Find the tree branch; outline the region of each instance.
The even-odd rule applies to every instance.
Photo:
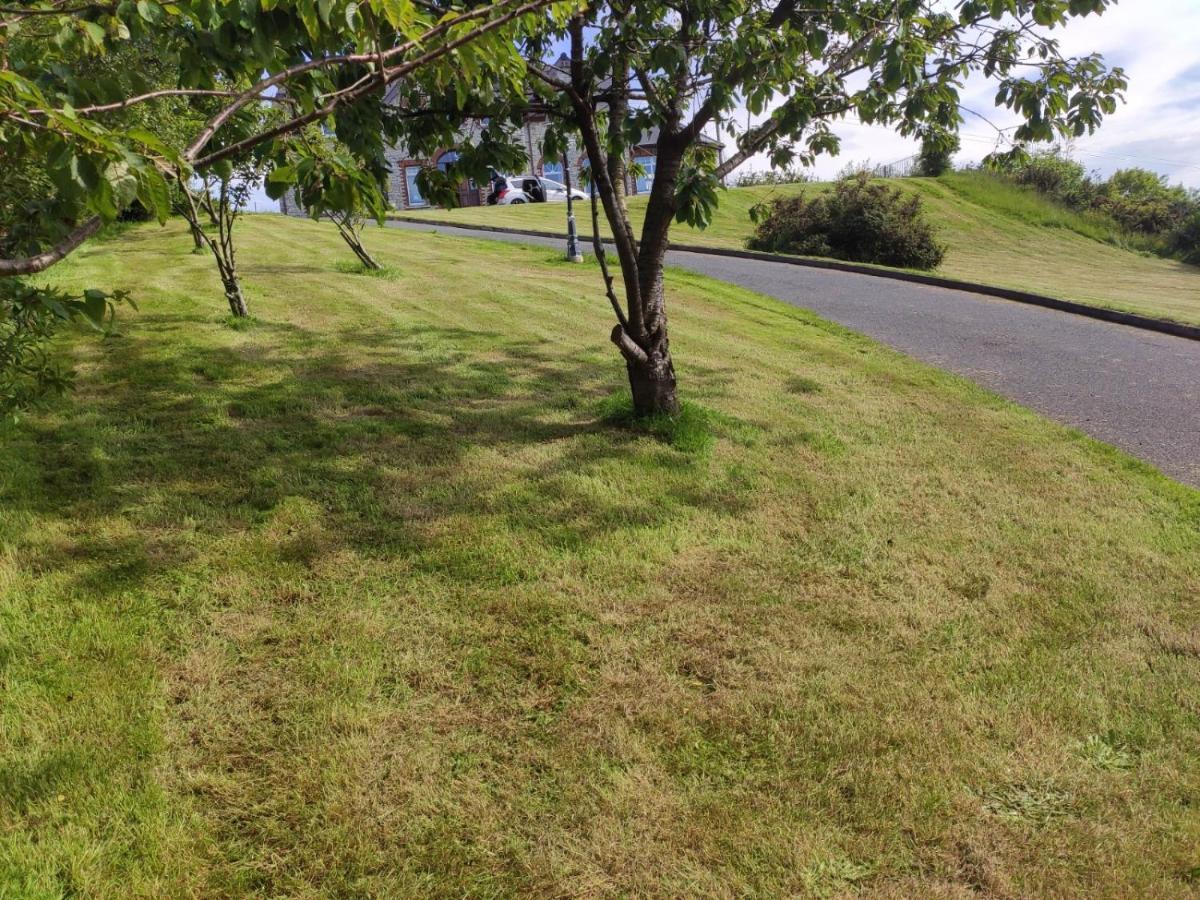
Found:
[[[349,92],[335,94],[330,102],[308,114],[293,119],[265,132],[198,159],[199,154],[228,120],[267,89],[283,84],[291,78],[310,71],[339,65],[376,63],[380,60],[388,61],[415,48],[461,24],[482,18],[516,0],[502,0],[501,3],[486,5],[443,21],[420,36],[381,53],[377,51],[325,57],[292,66],[258,82],[238,95],[237,99],[208,122],[185,152],[184,157],[198,166],[208,165],[234,155],[281,134],[287,133],[326,116],[344,104],[357,99],[377,87],[385,86],[414,70],[452,52],[459,47],[525,14],[552,4],[556,0],[532,0],[500,16],[474,28],[455,39],[430,50],[415,59],[388,70],[381,70],[372,78],[364,78]]]
[[[614,281],[608,269],[606,255],[600,233],[597,198],[593,183],[590,202],[592,223],[592,235],[594,252],[600,266],[605,286],[606,294],[613,308],[621,327],[627,330],[628,322],[613,288]]]
[[[583,64],[583,18],[577,17],[570,22],[571,48],[571,84],[566,93],[575,111],[577,122],[590,164],[590,178],[603,203],[620,262],[628,309],[627,319],[637,338],[643,337],[641,296],[638,277],[637,250],[631,226],[624,205],[620,202],[612,182],[605,152],[602,147],[595,116],[595,110],[590,101],[590,82]]]
[[[148,101],[165,97],[241,97],[241,92],[229,90],[199,89],[161,89],[116,102],[105,104],[81,107],[74,110],[75,115],[84,115],[117,111]],[[259,102],[292,103],[291,98],[271,96],[258,98]],[[49,111],[42,109],[32,109],[27,112],[31,115],[47,115]]]
[[[623,325],[618,324],[613,327],[610,337],[611,341],[616,345],[624,357],[632,362],[647,363],[648,355],[630,336]]]
[[[69,234],[48,250],[33,256],[11,259],[0,259],[0,277],[36,274],[45,270],[63,259],[100,230],[102,222],[99,216],[93,216],[77,227]]]

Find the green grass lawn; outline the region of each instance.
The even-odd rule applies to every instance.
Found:
[[[1200,323],[1200,268],[1120,248],[1109,241],[1115,237],[1104,224],[1061,208],[1033,193],[986,176],[959,174],[936,179],[911,178],[897,180],[903,188],[919,191],[949,253],[936,274],[1190,323]],[[743,248],[752,228],[749,209],[765,199],[828,189],[828,184],[731,188],[720,195],[720,205],[711,225],[703,231],[676,224],[672,233],[676,242],[728,248]],[[401,215],[475,224],[484,224],[560,231],[564,229],[565,210],[562,204],[534,205],[406,212]],[[639,228],[645,210],[645,197],[632,197],[629,202],[630,215]],[[581,230],[590,235],[590,211],[584,203],[578,215]],[[610,233],[601,216],[603,234]]]
[[[341,271],[349,256],[330,226],[254,216],[238,228],[253,327],[229,328],[212,261],[192,254],[183,228],[145,226],[76,253],[58,279],[133,290],[142,311],[122,315],[120,336],[72,342],[80,376],[75,396],[0,433],[0,897],[481,896],[1183,896],[1200,883],[1200,496],[1108,447],[795,308],[687,273],[669,273],[674,350],[689,414],[684,427],[643,434],[611,423],[624,382],[595,268],[557,263],[555,252],[398,231],[369,231],[368,241],[395,276],[375,279]]]

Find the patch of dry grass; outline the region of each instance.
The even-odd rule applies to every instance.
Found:
[[[120,338],[79,344],[80,394],[2,435],[7,465],[0,472],[0,644],[5,702],[0,712],[0,895],[236,895],[513,896],[1169,896],[1194,891],[1200,841],[1197,794],[1200,495],[1087,438],[786,305],[683,273],[670,275],[674,342],[682,385],[712,438],[682,443],[612,425],[608,398],[623,385],[594,268],[559,264],[545,251],[398,232],[374,233],[370,244],[395,277],[370,280],[336,270],[345,253],[333,230],[310,222],[250,219],[241,253],[257,324],[240,331],[223,325],[219,283],[179,228],[133,230],[118,243],[88,247],[62,278],[133,288],[143,312],[125,317]]]

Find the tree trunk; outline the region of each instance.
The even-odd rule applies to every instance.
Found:
[[[676,378],[669,349],[664,338],[661,348],[648,353],[646,362],[626,359],[627,369],[635,416],[676,415],[680,409],[677,393]]]
[[[670,225],[675,211],[675,186],[682,160],[682,151],[669,144],[660,147],[659,166],[662,171],[661,182],[657,173],[648,206],[639,245],[637,268],[645,337],[637,342],[645,357],[623,351],[627,365],[635,415],[676,415],[680,410],[676,388],[676,377],[669,348],[668,324],[665,297],[664,273]]]
[[[681,410],[677,395],[677,382],[669,347],[668,331],[663,294],[662,257],[658,261],[659,274],[653,283],[649,306],[658,310],[655,329],[641,340],[636,340],[619,324],[613,330],[611,339],[620,351],[626,363],[635,416],[675,415]]]
[[[598,193],[613,234],[626,295],[624,310],[613,289],[598,228],[594,226],[596,255],[600,262],[607,294],[619,321],[610,335],[626,362],[634,412],[636,416],[676,415],[680,410],[674,369],[669,349],[663,278],[670,223],[675,210],[674,191],[686,145],[677,137],[664,141],[666,133],[660,131],[658,169],[647,210],[640,246],[635,239],[625,203],[625,144],[622,133],[627,118],[630,65],[628,55],[621,52],[613,62],[613,88],[608,97],[609,151],[602,148],[595,107],[590,100],[590,87],[583,63],[584,19],[577,15],[570,23],[571,51],[571,101],[579,118],[580,133],[591,164],[594,224],[597,216],[595,201]]]
[[[370,254],[363,245],[359,241],[358,245],[351,247],[365,268],[371,270],[379,270],[381,266]]]
[[[238,277],[236,273],[221,274],[225,295],[230,307],[231,313],[234,317],[245,318],[249,315],[247,306]]]
[[[359,230],[352,222],[335,218],[335,223],[338,228],[341,237],[366,269],[371,270],[378,270],[382,267],[371,255],[362,242]]]

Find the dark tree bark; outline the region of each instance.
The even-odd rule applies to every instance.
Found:
[[[249,313],[247,304],[235,269],[227,269],[218,261],[225,295],[229,305],[231,314],[235,317],[240,318],[248,317]]]
[[[608,95],[607,152],[598,127],[589,76],[582,63],[582,20],[572,22],[571,82],[567,92],[576,113],[583,142],[589,158],[592,184],[593,233],[598,236],[596,200],[598,195],[613,234],[625,293],[625,305],[618,300],[605,262],[603,246],[596,240],[596,253],[601,262],[607,293],[619,320],[610,337],[625,360],[635,415],[676,415],[679,411],[676,376],[670,352],[663,277],[669,230],[675,207],[675,188],[687,143],[671,139],[664,130],[660,136],[657,169],[639,246],[625,204],[625,151],[621,134],[628,105],[629,59],[616,58],[613,85]]]
[[[664,274],[666,255],[669,245],[669,232],[676,209],[675,193],[684,153],[684,146],[668,136],[659,142],[657,164],[638,251],[637,266],[646,336],[642,345],[648,360],[630,365],[630,380],[635,410],[640,414],[676,414],[679,410],[676,389],[676,378],[669,347]]]
[[[677,382],[665,330],[661,340],[656,342],[644,360],[625,358],[634,411],[638,416],[675,415],[680,409],[677,393]]]

